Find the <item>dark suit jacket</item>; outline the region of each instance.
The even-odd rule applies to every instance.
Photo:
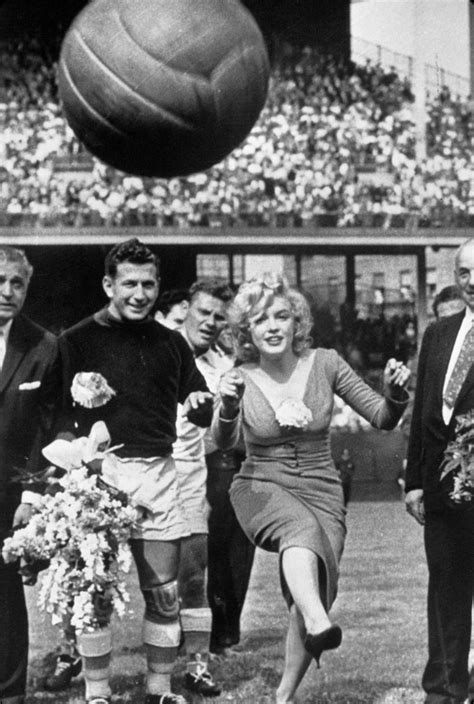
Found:
[[[424,335],[419,356],[416,387],[407,458],[406,479],[406,491],[420,487],[424,490],[425,508],[436,508],[440,507],[440,466],[447,443],[453,438],[455,427],[455,416],[466,412],[474,407],[474,365],[472,366],[462,387],[454,408],[450,424],[446,426],[442,417],[442,391],[446,373],[454,343],[465,313],[464,310],[429,326]]]
[[[0,376],[0,501],[8,495],[20,496],[22,485],[12,481],[17,468],[32,472],[37,471],[44,462],[41,455],[41,449],[49,440],[57,405],[60,401],[60,379],[57,341],[56,337],[20,314],[13,322],[10,331],[5,358]]]

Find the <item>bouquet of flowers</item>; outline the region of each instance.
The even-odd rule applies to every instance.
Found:
[[[447,445],[441,467],[441,475],[440,479],[446,500],[451,507],[461,509],[474,509],[474,409],[467,413],[456,417],[455,439]]]
[[[34,570],[37,562],[49,565],[43,575],[39,595],[39,606],[50,613],[54,624],[71,624],[79,632],[90,632],[107,625],[113,611],[122,616],[129,597],[123,580],[131,565],[131,558],[128,541],[136,516],[136,509],[128,505],[120,493],[102,479],[98,468],[108,449],[110,437],[104,423],[95,423],[88,438],[81,438],[70,441],[59,439],[44,448],[43,453],[54,466],[61,469],[62,476],[49,480],[55,482],[55,490],[42,496],[32,508],[33,514],[30,522],[4,541],[2,554],[6,563],[21,560],[23,572],[28,574],[29,566]]]
[[[304,430],[309,424],[312,419],[312,412],[302,401],[292,398],[288,398],[282,402],[276,411],[275,417],[279,425],[286,430]]]

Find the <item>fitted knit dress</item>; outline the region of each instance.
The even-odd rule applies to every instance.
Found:
[[[308,368],[305,385],[292,390],[291,397],[303,402],[311,412],[312,419],[305,429],[282,428],[276,420],[276,411],[255,380],[256,363],[239,366],[246,383],[241,412],[234,423],[223,422],[216,411],[213,428],[216,440],[223,450],[234,443],[242,430],[248,455],[231,486],[231,500],[242,527],[254,544],[268,551],[281,553],[288,547],[305,547],[319,556],[320,574],[324,587],[321,596],[328,611],[336,596],[339,568],[346,531],[342,486],[331,455],[329,429],[335,393],[376,428],[389,429],[395,427],[408,401],[401,402],[382,397],[361,380],[344,360],[333,349],[304,350],[299,361]],[[282,590],[288,604],[293,600],[282,580]]]

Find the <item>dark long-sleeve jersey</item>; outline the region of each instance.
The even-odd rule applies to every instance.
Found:
[[[64,428],[80,436],[87,435],[94,422],[101,419],[107,425],[113,445],[124,444],[116,453],[123,457],[148,457],[169,455],[175,438],[177,403],[183,403],[191,392],[208,390],[205,381],[196,366],[191,350],[181,335],[150,319],[140,322],[114,321],[104,309],[66,331],[60,338],[60,346],[65,376]],[[72,380],[77,372],[99,372],[115,392],[114,397],[101,407],[90,409],[74,403],[70,391]]]

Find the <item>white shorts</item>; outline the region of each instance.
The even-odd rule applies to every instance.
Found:
[[[188,461],[177,459],[175,461],[177,471],[179,500],[180,506],[191,534],[202,533],[208,533],[208,526],[209,506],[206,496],[207,468],[205,462],[193,461]]]
[[[111,453],[105,455],[102,467],[103,480],[127,494],[130,504],[137,507],[138,518],[137,525],[132,532],[132,538],[172,541],[191,534],[179,495],[177,470],[172,456],[145,458],[119,458]]]

